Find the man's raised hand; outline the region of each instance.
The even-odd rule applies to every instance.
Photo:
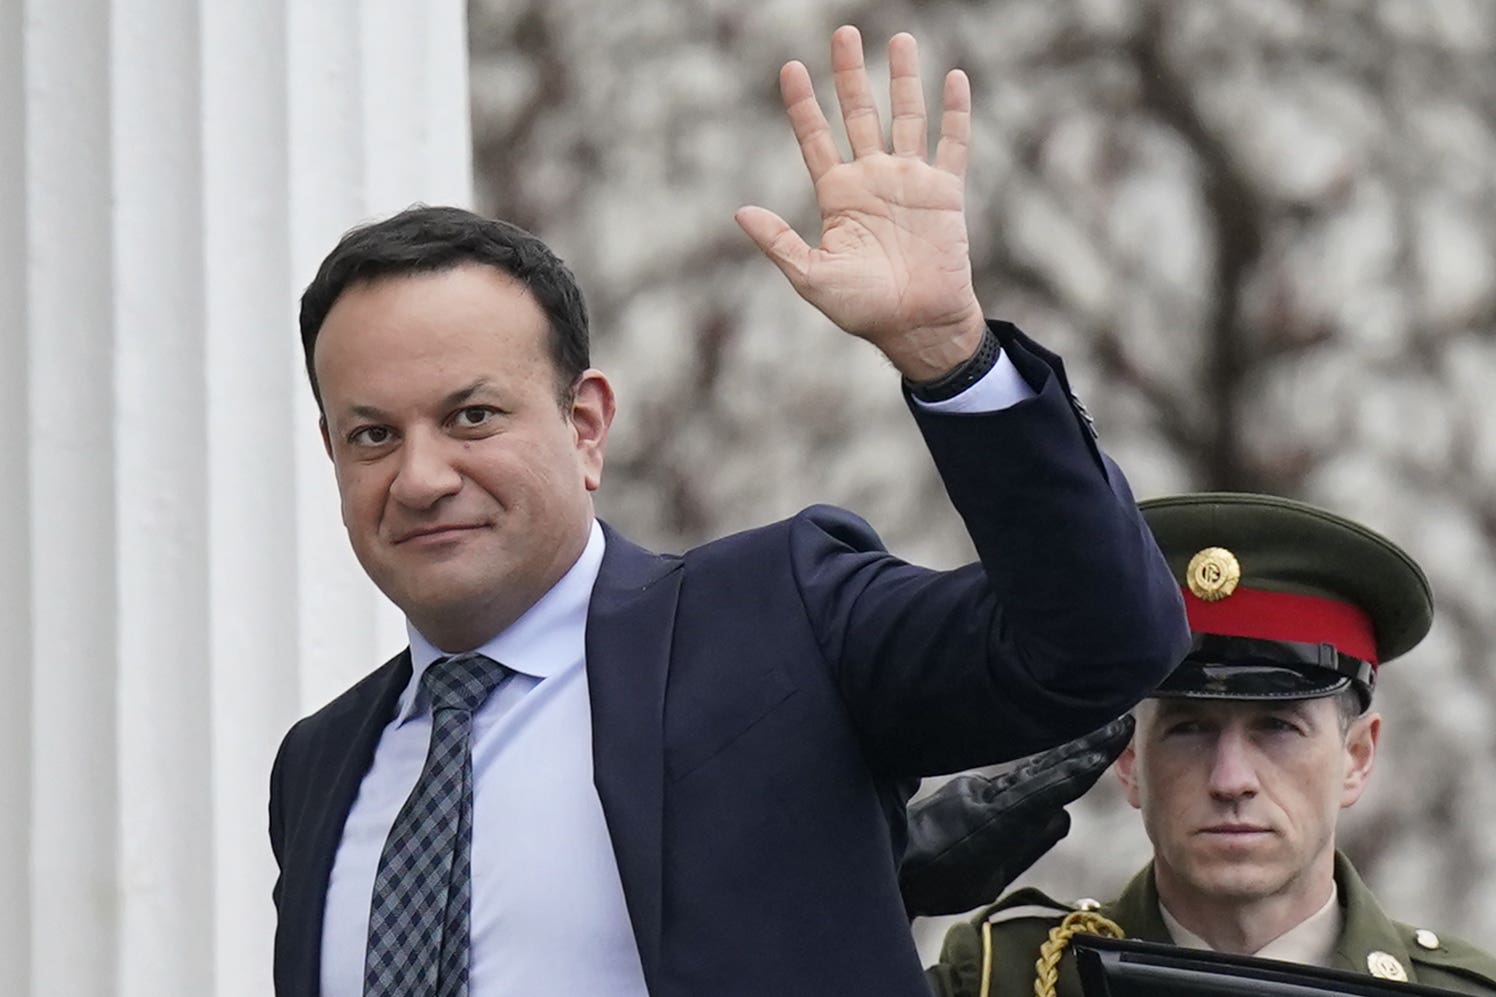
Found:
[[[972,286],[963,187],[970,131],[971,89],[965,74],[955,69],[945,78],[940,137],[933,162],[927,162],[927,121],[914,37],[901,33],[890,40],[891,147],[886,143],[864,64],[861,38],[856,29],[845,25],[832,36],[832,66],[852,159],[843,162],[804,65],[790,61],[779,73],[782,98],[814,186],[822,222],[820,245],[812,248],[779,216],[761,207],[742,207],[735,216],[741,227],[783,272],[799,294],[847,332],[873,342],[910,381],[931,381],[960,365],[977,350],[985,323]]]

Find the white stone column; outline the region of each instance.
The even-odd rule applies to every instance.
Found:
[[[30,990],[31,912],[31,896],[32,755],[32,595],[30,438],[27,267],[22,264],[27,248],[26,160],[27,106],[25,95],[23,20],[19,0],[0,0],[0,407],[0,501],[0,524],[4,524],[8,541],[0,544],[0,687],[6,688],[12,707],[6,721],[0,724],[0,758],[13,760],[0,766],[0,897],[13,899],[0,905],[0,991],[24,994]]]
[[[2,994],[260,997],[269,992],[272,863],[265,832],[268,765],[285,728],[404,644],[399,617],[371,588],[349,553],[302,366],[295,303],[320,258],[346,227],[417,201],[467,203],[471,195],[464,6],[456,0],[417,4],[378,0],[226,5],[200,0],[0,0],[0,230],[7,265],[0,268],[0,514],[11,530],[0,550],[0,633],[5,639],[4,685],[13,704],[0,738],[0,984]]]
[[[30,954],[21,954],[34,994],[111,993],[118,977],[117,946],[123,884],[119,869],[118,695],[120,670],[115,469],[114,310],[108,16],[106,3],[81,1],[64,5],[26,5],[22,29],[25,241],[15,256],[25,271],[27,400],[24,466],[28,483],[30,625],[30,742],[19,754],[30,774],[29,902]]]

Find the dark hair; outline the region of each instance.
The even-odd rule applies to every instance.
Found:
[[[1340,730],[1343,737],[1347,734],[1351,725],[1370,709],[1369,702],[1363,701],[1362,695],[1354,685],[1336,694],[1336,701]]]
[[[454,207],[415,205],[384,220],[362,225],[347,232],[325,259],[301,298],[299,322],[307,372],[320,410],[322,402],[314,364],[314,350],[321,327],[339,296],[351,286],[391,277],[444,271],[469,262],[490,266],[511,275],[529,290],[546,316],[550,331],[550,350],[562,401],[567,400],[577,379],[590,364],[587,311],[575,278],[563,262],[538,238],[515,225]]]

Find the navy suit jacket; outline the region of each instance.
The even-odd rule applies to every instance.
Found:
[[[1005,326],[994,326],[1037,397],[996,414],[915,415],[982,563],[943,573],[911,566],[888,554],[866,522],[827,506],[672,557],[649,553],[611,531],[589,607],[585,662],[591,695],[595,774],[648,987],[655,997],[928,994],[899,893],[895,868],[903,849],[904,804],[918,777],[1011,759],[1058,743],[1110,720],[1148,693],[1183,655],[1187,639],[1178,589],[1140,518],[1122,476],[1097,449],[1087,416],[1070,395],[1059,360]],[[280,871],[274,979],[279,997],[318,994],[324,897],[344,821],[411,669],[405,652],[291,730],[282,745],[271,780],[270,833]]]

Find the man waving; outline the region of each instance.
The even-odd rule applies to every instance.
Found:
[[[813,249],[768,210],[745,207],[737,219],[808,301],[890,359],[982,564],[940,573],[898,561],[856,515],[826,506],[671,557],[644,551],[593,517],[616,400],[608,378],[590,366],[586,312],[571,274],[538,239],[512,226],[451,208],[416,208],[346,234],[302,297],[301,336],[350,541],[366,572],[406,615],[411,646],[286,735],[271,778],[270,835],[280,866],[275,976],[278,995],[672,994],[676,996],[926,992],[897,886],[905,801],[916,777],[1016,757],[1070,738],[1123,712],[1168,673],[1186,646],[1179,595],[1117,468],[1103,456],[1057,360],[1007,324],[986,322],[972,289],[961,197],[970,123],[969,85],[959,71],[946,78],[939,145],[931,163],[913,38],[890,42],[894,119],[889,147],[874,109],[857,31],[843,27],[832,38],[832,61],[853,159],[841,161],[802,64],[782,70],[784,100],[820,202],[824,231]]]

